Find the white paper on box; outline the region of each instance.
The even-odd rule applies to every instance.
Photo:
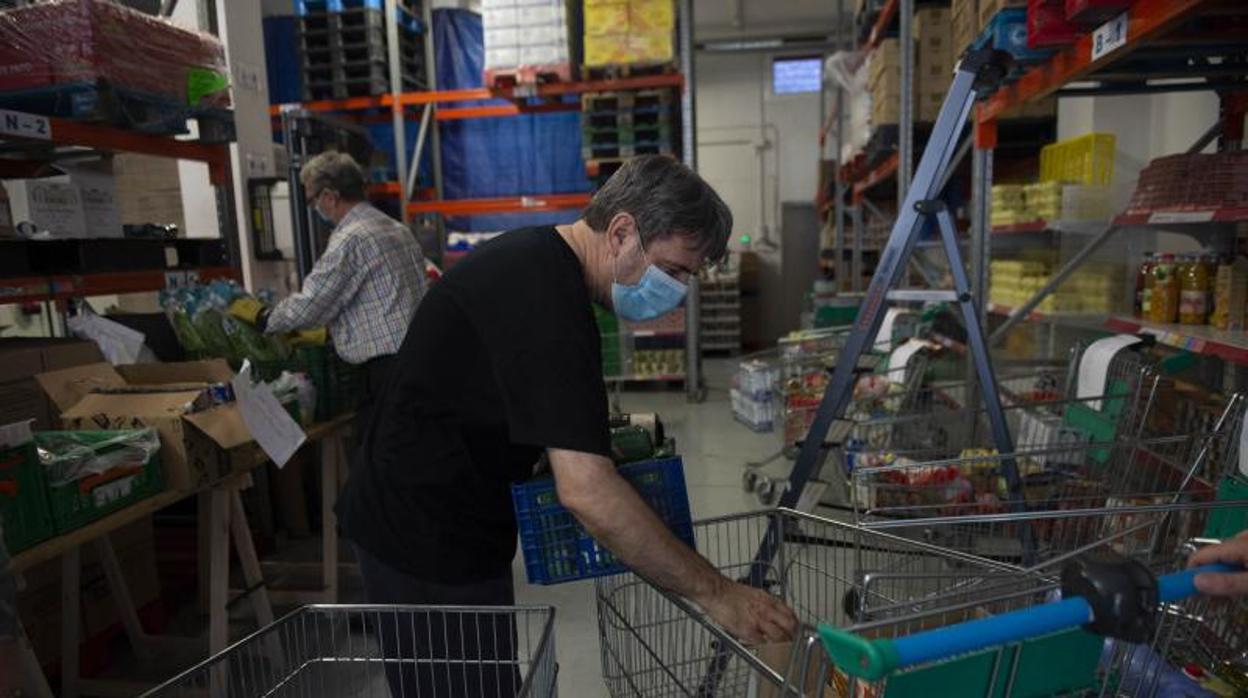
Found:
[[[279,469],[285,465],[306,439],[306,435],[300,426],[280,404],[267,384],[252,385],[250,362],[245,360],[239,372],[231,381],[240,415],[255,440]]]
[[[113,365],[137,363],[144,347],[145,337],[143,333],[116,322],[92,313],[82,313],[67,319],[67,327],[73,335],[94,341],[98,345],[103,356]]]
[[[69,173],[70,183],[78,188],[83,213],[85,237],[93,238],[118,238],[123,237],[122,225],[115,178],[111,172],[104,172],[84,167],[66,168]]]
[[[1107,376],[1110,363],[1116,354],[1123,349],[1142,341],[1139,336],[1122,334],[1097,340],[1087,347],[1080,358],[1078,370],[1077,393],[1076,397],[1081,400],[1101,397],[1105,393]],[[1088,404],[1091,408],[1099,411],[1101,407],[1101,400],[1093,400]]]

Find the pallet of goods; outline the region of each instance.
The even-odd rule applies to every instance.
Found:
[[[584,63],[589,79],[609,79],[675,71],[675,6],[673,0],[584,0]]]
[[[228,73],[222,43],[211,35],[182,29],[166,21],[105,0],[57,0],[0,12],[0,63],[7,67],[0,75],[0,108],[85,120],[159,134],[184,132],[187,118],[216,117],[227,121],[230,102]]]
[[[302,96],[304,100],[335,99],[382,94],[391,91],[389,49],[384,8],[372,0],[295,0],[300,63],[303,79]],[[403,90],[416,90],[425,87],[424,34],[418,8],[400,3],[396,17],[399,30],[399,57]]]
[[[576,55],[575,36],[571,30],[573,9],[565,0],[484,0],[482,9],[484,33],[485,63],[485,85],[493,87],[508,87],[556,82],[570,82],[576,79],[575,60]]]

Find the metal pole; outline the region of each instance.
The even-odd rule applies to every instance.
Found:
[[[1223,124],[1220,119],[1208,128],[1187,151],[1190,155],[1202,152],[1207,146],[1220,136],[1223,130]]]
[[[426,104],[422,111],[422,116],[412,159],[404,186],[408,194],[409,199],[415,192],[420,162],[429,133],[433,108],[433,104]]]
[[[850,210],[852,228],[854,240],[854,248],[852,254],[851,272],[852,276],[851,285],[852,290],[857,293],[862,291],[862,279],[864,270],[863,259],[863,250],[865,237],[864,233],[863,210],[861,206],[854,206]]]
[[[426,89],[436,91],[438,87],[436,54],[433,33],[432,0],[422,1],[422,18],[424,25],[424,51],[426,67]],[[433,102],[431,112],[431,131],[430,154],[433,183],[436,199],[441,200],[445,197],[440,140],[440,129],[437,123],[438,105]],[[440,247],[445,250],[445,221],[442,215],[435,215],[435,223]]]
[[[695,63],[693,33],[694,12],[692,0],[681,0],[678,4],[678,32],[680,69],[685,81],[681,96],[681,137],[683,161],[687,166],[697,171],[695,104]],[[688,401],[697,403],[706,399],[702,376],[700,330],[700,283],[695,275],[691,280],[686,303],[685,338],[685,387]]]
[[[400,219],[406,223],[408,219],[408,188],[405,181],[407,173],[407,149],[404,107],[398,98],[403,93],[402,71],[398,17],[399,8],[397,0],[385,0],[384,5],[387,46],[388,71],[391,94],[395,97],[391,108],[396,174],[399,184]]]
[[[913,170],[913,125],[915,54],[912,27],[914,0],[900,0],[898,11],[899,21],[900,100],[898,145],[899,153],[899,163],[897,175],[897,184],[898,202],[904,201],[910,187]]]
[[[987,263],[984,253],[991,213],[992,150],[974,148],[972,158],[971,234],[970,252],[971,256],[970,290],[982,300],[978,307],[980,327],[986,327],[986,311],[988,296],[985,279]],[[967,407],[974,408],[978,406],[978,386],[973,358],[969,353],[966,359],[967,396]]]

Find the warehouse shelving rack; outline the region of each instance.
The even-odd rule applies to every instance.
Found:
[[[349,115],[361,121],[383,119],[388,114],[394,125],[395,164],[400,180],[375,185],[371,193],[397,197],[404,222],[431,215],[440,240],[445,241],[444,218],[448,216],[575,210],[585,206],[591,196],[585,192],[450,200],[444,198],[438,123],[460,119],[497,118],[527,113],[579,110],[579,105],[559,101],[564,96],[606,91],[670,88],[681,89],[681,150],[684,163],[696,170],[693,38],[693,0],[672,0],[676,3],[679,71],[675,73],[600,80],[446,90],[438,90],[433,41],[425,41],[426,83],[430,89],[423,91],[403,91],[399,73],[396,0],[385,0],[386,27],[391,55],[391,92],[374,96],[273,105],[269,113],[276,121],[284,111],[295,109]],[[701,344],[698,280],[692,279],[686,304],[685,373],[680,375],[614,377],[615,382],[634,381],[684,382],[688,399],[699,402],[706,395],[701,372]],[[430,149],[433,189],[418,189],[417,170],[426,147]],[[420,124],[410,161],[404,124],[411,118]],[[447,104],[506,98],[510,104],[443,107]],[[421,12],[425,27],[433,27],[431,4],[424,1]],[[292,201],[303,200],[296,184],[291,194]]]
[[[1201,152],[1217,139],[1224,151],[1244,148],[1243,122],[1248,106],[1248,48],[1242,41],[1248,8],[1232,0],[1136,0],[1117,21],[1127,29],[1119,46],[1109,51],[1094,53],[1096,32],[1088,33],[1044,61],[1026,69],[1017,80],[978,105],[974,119],[972,245],[984,245],[991,236],[1043,233],[1064,227],[1061,222],[1038,222],[1021,226],[988,227],[993,153],[997,144],[998,122],[1003,112],[1049,95],[1074,96],[1141,94],[1213,90],[1219,94],[1222,115],[1189,149],[1190,153]],[[990,343],[1002,340],[1008,330],[1026,319],[1047,319],[1034,313],[1034,308],[1112,237],[1124,230],[1179,230],[1198,236],[1216,239],[1248,219],[1248,210],[1241,207],[1221,207],[1205,210],[1135,212],[1107,220],[1028,302],[1011,310],[990,336]],[[1160,325],[1134,318],[1113,315],[1095,318],[1094,326],[1106,330],[1154,335],[1164,345],[1220,359],[1242,366],[1248,365],[1248,332],[1220,331],[1210,327]]]
[[[168,269],[153,269],[123,272],[34,274],[22,277],[0,278],[0,304],[35,303],[54,304],[61,309],[63,327],[65,302],[77,298],[156,291],[198,280],[241,279],[239,242],[235,225],[229,144],[220,135],[206,139],[185,140],[172,136],[156,135],[68,119],[0,110],[0,146],[6,155],[0,162],[0,174],[7,177],[29,176],[43,165],[70,154],[77,156],[93,153],[126,152],[200,162],[208,166],[210,184],[214,185],[221,236],[226,243],[230,262],[228,266]],[[51,330],[56,331],[56,323],[49,322]]]

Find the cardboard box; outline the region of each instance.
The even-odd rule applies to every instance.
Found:
[[[5,183],[9,199],[14,224],[31,223],[40,231],[45,231],[54,239],[87,238],[83,206],[79,190],[63,176],[42,179],[10,180]]]
[[[976,0],[953,0],[951,7],[951,19],[952,47],[955,55],[960,56],[970,45],[979,33],[978,5]]]
[[[84,227],[84,236],[91,238],[121,238],[123,234],[115,180],[109,161],[61,167],[69,174],[69,180],[72,185],[77,187],[83,211]]]
[[[942,62],[951,62],[953,53],[952,38],[952,16],[950,8],[934,7],[924,7],[916,10],[912,22],[913,37],[917,42],[917,49],[921,61],[926,54],[932,60],[938,60]]]
[[[84,364],[101,362],[103,358],[97,346],[92,342],[72,339],[11,338],[0,340],[0,425],[34,419],[33,428],[37,430],[52,429],[59,425],[59,412],[53,409],[45,393],[35,380],[36,375],[45,371],[62,369]]]
[[[900,47],[899,42],[896,38],[883,39],[875,50],[870,53],[868,59],[868,85],[874,84],[882,76],[886,74],[895,74],[899,76],[900,66]]]
[[[189,491],[208,484],[229,473],[237,463],[241,466],[255,461],[255,444],[236,407],[229,405],[202,408],[207,402],[204,391],[210,384],[229,381],[234,374],[222,359],[168,364],[152,363],[116,367],[102,363],[39,374],[37,379],[61,414],[65,427],[75,429],[124,429],[147,427],[156,428],[161,440],[161,458],[167,487],[174,490]]]

